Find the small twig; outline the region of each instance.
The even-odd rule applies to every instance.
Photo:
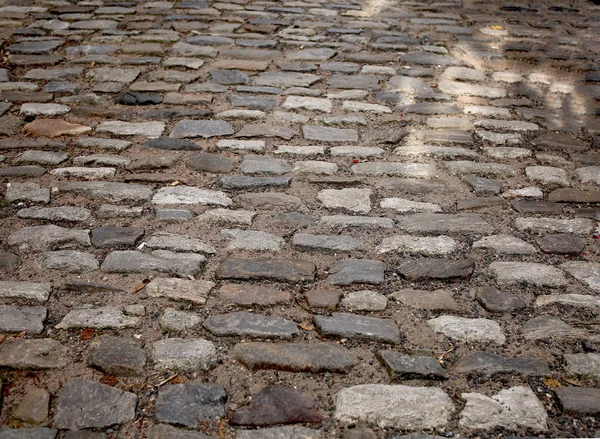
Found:
[[[157,387],[161,387],[162,385],[166,384],[174,379],[179,375],[177,374],[175,374],[173,375],[159,383],[157,386]]]

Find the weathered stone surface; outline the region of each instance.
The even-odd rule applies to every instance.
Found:
[[[568,413],[587,414],[596,414],[600,412],[600,389],[592,388],[587,388],[567,387],[565,388],[561,388],[553,389],[564,411]]]
[[[220,419],[224,415],[227,396],[224,388],[217,384],[176,384],[162,387],[159,391],[156,402],[156,411],[155,416],[158,421],[178,425],[182,425],[189,428],[198,428],[201,422],[213,422]]]
[[[39,428],[29,428],[27,429],[23,428],[15,429],[7,427],[5,428],[0,428],[0,436],[4,439],[55,439],[57,434],[58,434],[58,430],[49,428],[37,427]]]
[[[415,379],[444,379],[446,376],[446,371],[440,365],[436,359],[431,357],[417,356],[411,356],[396,351],[388,350],[380,350],[377,354],[379,359],[385,367],[389,375],[392,380]]]
[[[215,285],[213,282],[202,280],[191,280],[172,278],[155,278],[146,286],[145,290],[150,297],[166,297],[173,300],[187,301],[201,305],[205,304],[208,298],[210,292]]]
[[[372,189],[356,189],[350,188],[348,189],[342,189],[338,190],[334,189],[325,189],[319,192],[317,197],[327,208],[334,209],[341,209],[357,213],[369,213],[371,209],[371,204],[370,200],[372,195]]]
[[[364,250],[364,244],[358,240],[350,236],[342,235],[316,235],[301,233],[296,233],[292,240],[293,247],[302,250],[312,250],[337,252],[359,250]]]
[[[187,162],[188,167],[196,171],[205,171],[217,173],[228,173],[232,171],[236,163],[235,159],[216,154],[204,153],[195,153]]]
[[[22,281],[0,281],[0,298],[13,299],[23,299],[32,300],[40,302],[46,302],[49,298],[53,288],[51,283],[41,283]]]
[[[536,340],[553,339],[558,341],[565,340],[584,340],[589,338],[590,334],[588,331],[574,327],[562,321],[560,318],[551,316],[543,316],[539,317],[536,317],[526,322],[523,328],[523,334],[526,340]]]
[[[127,316],[119,309],[114,307],[106,306],[107,307],[73,309],[66,315],[56,327],[58,329],[89,328],[103,329],[107,328],[120,329],[140,326],[140,319],[136,317],[131,317]]]
[[[584,250],[585,244],[585,240],[579,236],[572,234],[559,234],[548,235],[538,239],[536,241],[541,250],[546,253],[559,254],[579,254]]]
[[[297,210],[303,208],[303,201],[298,197],[279,192],[266,192],[262,193],[249,193],[241,194],[235,197],[234,200],[237,204],[247,208],[264,209],[271,209],[275,208],[285,210]]]
[[[252,251],[269,251],[276,252],[282,249],[285,243],[284,239],[276,235],[260,231],[253,231],[238,229],[221,229],[221,235],[232,239],[231,240],[228,246],[229,249],[240,249]]]
[[[177,252],[200,253],[207,255],[210,255],[216,253],[216,249],[211,245],[202,240],[188,235],[184,235],[161,232],[155,233],[146,241],[146,246],[152,249],[162,249]]]
[[[53,221],[68,221],[79,222],[87,220],[91,214],[90,210],[82,207],[68,206],[62,206],[58,207],[48,207],[50,208],[35,207],[25,208],[18,211],[17,216],[21,218],[35,219],[39,219]]]
[[[257,430],[238,430],[236,433],[236,439],[321,439],[321,431],[316,429],[310,429],[305,427],[291,426],[283,426],[281,427],[265,428]]]
[[[485,237],[473,243],[473,249],[490,250],[498,254],[519,255],[532,255],[537,253],[534,246],[512,235],[500,234],[502,235],[493,235]]]
[[[467,342],[470,341],[487,342],[503,345],[506,339],[499,324],[493,320],[485,319],[472,319],[445,315],[427,321],[434,331],[442,333],[449,338]]]
[[[148,434],[148,439],[210,439],[211,437],[199,432],[176,428],[166,424],[155,424],[150,430]],[[95,438],[88,438],[89,437],[82,438],[79,439],[97,439]],[[96,438],[99,439],[104,439],[102,438]]]
[[[239,336],[262,337],[290,339],[299,334],[299,332],[294,322],[278,317],[261,315],[244,312],[234,312],[234,313],[215,315],[208,318],[204,321],[203,325],[207,330],[216,335],[223,336]]]
[[[344,424],[363,422],[384,428],[391,427],[406,430],[417,430],[440,427],[447,424],[454,409],[454,405],[448,396],[441,389],[433,387],[411,387],[400,385],[366,384],[345,388],[338,392],[335,398],[336,406],[334,418]]]
[[[346,349],[336,344],[328,343],[308,343],[304,344],[292,343],[277,343],[249,342],[236,345],[232,352],[235,358],[252,370],[263,369],[289,370],[296,372],[311,372],[315,373],[326,372],[348,372],[358,361],[357,357]]]
[[[182,120],[176,124],[169,137],[176,138],[190,138],[199,137],[208,138],[218,136],[223,136],[230,135],[234,133],[232,126],[228,122],[221,120]]]
[[[561,271],[549,265],[537,263],[521,262],[492,262],[489,267],[494,274],[499,285],[515,285],[521,283],[530,284],[538,286],[546,286],[553,287],[565,285],[567,281]]]
[[[463,393],[462,397],[467,401],[465,407],[461,413],[459,424],[465,427],[473,429],[483,429],[501,427],[509,429],[528,428],[540,432],[546,430],[548,417],[543,405],[529,387],[514,387],[500,391],[491,398],[477,393]]]
[[[146,363],[146,355],[138,342],[132,339],[125,338],[108,335],[103,335],[94,339],[90,345],[86,362],[90,366],[96,368],[109,375],[118,376],[138,376],[142,374]]]
[[[36,183],[24,183],[14,182],[6,189],[5,199],[10,202],[19,201],[29,201],[35,203],[50,203],[50,192],[48,188],[41,187]]]
[[[290,303],[290,294],[287,292],[274,287],[258,285],[236,284],[224,284],[219,290],[219,299],[227,304],[233,304],[243,306],[267,306]]]
[[[196,314],[191,312],[178,310],[171,308],[166,308],[159,320],[160,328],[165,332],[181,332],[192,328],[198,325],[203,320]]]
[[[564,354],[563,356],[567,363],[566,369],[567,373],[575,375],[590,375],[596,377],[600,377],[600,354],[592,353],[581,353],[577,354]]]
[[[327,282],[333,285],[348,285],[358,283],[363,283],[377,285],[382,284],[384,280],[384,274],[386,266],[383,262],[372,260],[346,259],[335,262],[329,271]]]
[[[489,377],[498,374],[518,374],[528,376],[547,376],[551,373],[547,363],[536,358],[518,357],[512,358],[504,357],[486,352],[480,351],[462,356],[450,369],[452,374],[478,375]]]
[[[27,339],[13,338],[15,339],[4,341],[0,347],[0,366],[16,369],[39,369],[62,368],[68,364],[69,358],[67,347],[54,340],[48,339]]]
[[[433,310],[442,310],[457,311],[459,307],[453,296],[452,291],[442,290],[429,291],[425,290],[403,289],[391,294],[392,297],[404,305],[415,308]]]
[[[101,428],[130,421],[135,418],[135,411],[138,399],[136,395],[129,392],[125,392],[109,386],[82,379],[76,378],[68,381],[63,387],[60,393],[56,407],[55,423],[57,428],[75,430],[86,428]]]
[[[155,369],[160,370],[176,370],[185,371],[206,370],[210,369],[216,364],[217,358],[216,346],[210,341],[200,338],[189,339],[169,338],[154,343],[152,347],[152,358],[155,363]]]
[[[208,205],[231,206],[232,200],[223,192],[184,186],[176,186],[174,187],[165,187],[158,190],[152,199],[153,204],[195,204]]]
[[[570,261],[562,264],[561,268],[574,277],[590,287],[592,289],[597,291],[600,290],[600,264],[592,262],[576,261]]]
[[[353,292],[349,293],[342,301],[342,305],[355,311],[383,311],[387,306],[387,297],[375,291],[367,290]]]
[[[103,271],[117,273],[144,273],[151,270],[183,276],[194,275],[200,272],[206,260],[204,256],[198,254],[186,253],[177,253],[166,250],[156,250],[150,253],[145,253],[137,251],[114,251],[108,254],[104,260],[101,267]]]
[[[266,124],[250,124],[244,126],[241,131],[236,134],[236,137],[273,137],[280,138],[285,140],[289,140],[293,138],[297,133],[293,130],[284,126],[278,126]]]
[[[47,316],[47,310],[45,307],[37,306],[28,307],[24,306],[20,306],[0,305],[0,332],[20,332],[25,331],[32,334],[38,334],[42,332],[44,328],[44,322]]]
[[[324,142],[339,143],[355,142],[358,141],[358,134],[356,130],[314,126],[304,125],[302,128],[304,138],[307,140],[311,140]]]
[[[377,248],[377,253],[410,253],[419,254],[427,256],[444,256],[453,253],[457,248],[457,244],[455,240],[447,236],[429,237],[416,237],[408,235],[396,235],[390,237],[384,238],[382,242]]]
[[[315,279],[316,266],[311,262],[300,260],[272,259],[253,259],[229,258],[220,263],[215,274],[218,279],[265,279],[278,280],[286,282],[311,282]]]
[[[357,175],[380,176],[384,175],[404,177],[407,178],[435,178],[437,174],[436,166],[432,164],[408,163],[392,162],[367,162],[353,165],[351,169],[353,174]]]
[[[548,201],[559,203],[600,203],[600,191],[575,189],[573,188],[560,188],[552,191],[548,196]]]
[[[120,202],[127,201],[136,202],[149,200],[152,194],[152,187],[137,184],[108,182],[69,182],[59,186],[59,191],[70,193],[81,193],[93,197],[97,197],[115,202]]]
[[[21,262],[19,257],[13,253],[5,251],[0,250],[0,270],[13,270],[17,268]]]
[[[577,307],[586,308],[596,308],[600,307],[600,297],[596,296],[579,294],[560,294],[556,295],[547,295],[539,296],[536,300],[535,305],[539,307],[557,304]]]
[[[99,248],[122,247],[133,247],[136,243],[144,234],[144,229],[136,227],[97,227],[92,230],[92,236],[91,241],[94,246]]]
[[[394,322],[390,320],[345,313],[335,313],[330,316],[325,316],[315,315],[313,318],[318,331],[323,335],[329,337],[338,337],[355,339],[360,340],[369,340],[395,344],[400,344],[400,331],[398,327]]]
[[[416,233],[428,235],[487,235],[492,233],[495,228],[480,216],[481,215],[468,213],[464,214],[442,214],[420,213],[418,214],[408,215],[399,219],[399,225],[402,230],[412,234]]]
[[[12,414],[12,418],[22,422],[28,425],[37,425],[42,424],[48,421],[48,413],[50,401],[50,393],[44,389],[34,387],[28,391],[17,408]]]
[[[45,252],[39,255],[38,261],[44,268],[60,270],[75,273],[83,273],[93,271],[99,269],[99,262],[93,254],[71,250],[60,250],[58,251]]]
[[[319,225],[326,228],[337,229],[351,228],[356,227],[361,228],[384,229],[391,229],[394,224],[393,220],[388,218],[344,215],[327,215],[320,218]]]
[[[316,401],[309,399],[295,390],[289,387],[278,385],[271,385],[264,388],[257,394],[253,397],[249,406],[244,408],[238,409],[233,415],[231,422],[234,425],[257,426],[265,426],[281,424],[300,423],[316,423],[321,421],[323,417],[316,408]]]
[[[152,148],[164,150],[181,150],[185,151],[190,150],[198,150],[202,149],[202,147],[192,142],[166,137],[158,137],[160,138],[149,140],[142,145]]]
[[[475,297],[485,309],[491,312],[508,312],[518,310],[526,307],[526,302],[519,297],[509,292],[500,291],[495,288],[487,286],[477,287],[475,293]]]
[[[471,259],[466,259],[454,260],[438,258],[420,258],[422,259],[408,260],[399,263],[396,269],[399,274],[411,280],[437,279],[469,278],[473,272],[475,267],[475,261]]]
[[[312,290],[306,293],[306,300],[308,304],[311,308],[335,310],[336,309],[340,299],[343,295],[343,292],[338,290],[326,290],[318,289],[316,290]]]

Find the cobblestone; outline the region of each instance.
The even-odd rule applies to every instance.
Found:
[[[54,438],[160,438],[373,439],[377,437],[598,437],[598,332],[594,318],[600,307],[599,210],[600,195],[598,32],[600,12],[594,1],[573,4],[481,2],[319,1],[84,1],[6,0],[0,7],[2,66],[0,70],[0,293],[0,436]],[[193,395],[199,386],[217,396],[205,404]]]

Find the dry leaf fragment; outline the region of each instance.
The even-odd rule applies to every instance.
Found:
[[[568,384],[572,384],[572,385],[580,387],[584,385],[582,382],[576,379],[565,379],[564,381],[568,383]]]
[[[96,331],[96,330],[91,328],[87,328],[83,330],[81,336],[81,340],[88,340],[92,338],[95,335]]]
[[[23,331],[19,333],[15,336],[18,338],[24,338],[27,333],[27,331]]]
[[[312,331],[314,330],[314,326],[308,322],[303,322],[299,324],[298,323],[298,327],[304,330],[308,331]]]
[[[0,334],[0,343],[1,343],[5,340],[6,336],[4,334]]]
[[[564,386],[557,380],[553,378],[543,378],[543,381],[545,385],[551,388],[560,388]]]
[[[100,378],[99,382],[106,385],[113,386],[117,384],[118,382],[118,378],[109,375],[105,375],[101,378]]]
[[[496,30],[502,30],[502,26],[496,25],[492,26],[491,25],[491,29]]]

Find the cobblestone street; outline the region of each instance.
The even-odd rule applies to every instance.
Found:
[[[600,438],[600,21],[600,6],[591,1],[375,0],[103,0],[0,0],[0,439],[281,439]]]

